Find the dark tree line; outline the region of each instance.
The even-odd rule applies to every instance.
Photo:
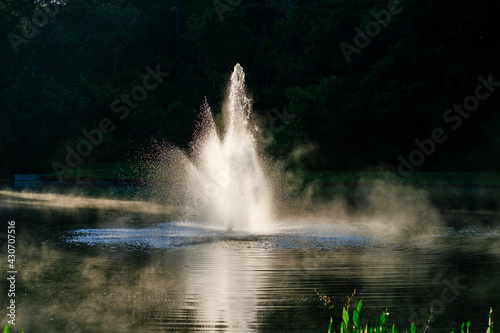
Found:
[[[183,147],[189,143],[200,106],[205,96],[216,111],[220,108],[227,79],[235,63],[240,62],[246,71],[249,91],[255,96],[255,112],[270,119],[274,107],[294,115],[280,131],[273,131],[269,123],[264,126],[275,139],[268,150],[277,157],[287,155],[299,144],[314,143],[318,148],[303,166],[310,169],[350,170],[377,167],[397,168],[399,155],[406,157],[417,148],[414,141],[429,138],[434,128],[442,128],[449,136],[421,166],[421,170],[497,170],[500,157],[500,91],[494,92],[455,130],[443,119],[444,112],[474,93],[480,75],[500,82],[500,48],[494,0],[418,0],[395,2],[372,0],[219,0],[116,1],[106,0],[72,0],[56,5],[49,1],[3,0],[0,4],[0,90],[0,176],[10,178],[12,173],[52,172],[51,162],[64,161],[67,146],[75,147],[84,136],[81,132],[98,128],[100,119],[110,118],[117,129],[105,134],[101,143],[85,160],[83,165],[93,166],[123,160],[124,156],[152,138],[165,139]],[[158,65],[171,74],[121,121],[111,110],[111,103],[142,83],[147,67],[154,68]],[[376,19],[381,12],[378,32],[374,29],[356,43],[356,35]],[[399,8],[399,12],[384,20],[382,11]],[[348,59],[340,46],[342,42],[352,46]]]

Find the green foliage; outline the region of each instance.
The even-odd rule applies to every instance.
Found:
[[[9,333],[10,323],[8,324],[7,325],[4,330],[3,333]],[[24,333],[23,331],[22,333]]]
[[[364,313],[363,304],[361,300],[359,302],[356,310],[354,310],[353,315],[353,322],[356,328],[360,329],[361,328],[364,326],[363,323]]]
[[[359,301],[357,307],[353,310],[352,315],[353,320],[351,325],[350,323],[349,308],[356,292],[356,290],[354,290],[353,294],[348,297],[348,302],[343,306],[342,315],[340,319],[340,333],[396,333],[398,332],[394,324],[389,328],[387,321],[387,316],[385,311],[379,317],[375,317],[373,321],[373,326],[370,321],[365,325],[364,318],[364,306],[362,300]],[[334,308],[328,297],[320,293],[315,288],[315,291],[321,302],[331,310]],[[469,333],[469,329],[471,325],[470,320],[466,323],[462,323],[461,328],[461,333]],[[493,323],[491,317],[492,309],[490,309],[487,333],[493,333]],[[333,317],[330,317],[330,322],[328,330],[328,333],[334,332],[332,328],[334,321]],[[428,330],[433,315],[431,308],[431,313],[427,322],[428,323],[424,331],[424,333]],[[416,328],[414,323],[412,322],[410,326],[410,333],[416,333]],[[454,328],[451,333],[455,332]]]

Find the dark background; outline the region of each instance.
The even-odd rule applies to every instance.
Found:
[[[339,45],[342,41],[353,45],[354,29],[374,20],[369,11],[387,9],[388,1],[366,0],[257,0],[236,2],[197,0],[139,1],[73,0],[59,6],[59,10],[37,34],[19,44],[17,54],[9,41],[9,32],[22,37],[26,29],[22,17],[31,21],[43,1],[2,0],[0,4],[0,177],[10,179],[14,173],[51,173],[54,160],[64,164],[68,146],[75,148],[84,137],[82,131],[97,128],[101,119],[110,118],[116,126],[79,166],[90,168],[113,165],[154,138],[166,140],[182,147],[188,147],[200,108],[205,96],[215,112],[219,112],[228,78],[235,64],[240,63],[246,72],[248,89],[253,96],[255,112],[268,122],[263,123],[264,135],[275,138],[266,149],[277,158],[288,156],[295,147],[312,142],[317,148],[300,166],[308,170],[366,170],[377,168],[397,170],[399,154],[406,158],[416,147],[414,140],[430,138],[433,129],[442,127],[448,137],[417,169],[423,171],[497,171],[500,156],[499,117],[500,91],[495,92],[455,130],[442,119],[445,111],[474,93],[479,75],[499,81],[500,40],[495,2],[483,0],[406,0],[401,2],[402,12],[391,17],[391,22],[347,63]],[[154,67],[171,74],[122,120],[109,108],[112,102],[142,82],[147,66]],[[280,131],[272,130],[273,109],[283,112],[284,107],[293,116]],[[215,6],[224,11],[221,20]]]

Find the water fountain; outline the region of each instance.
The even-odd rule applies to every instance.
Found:
[[[203,103],[201,118],[196,128],[191,150],[188,155],[176,148],[169,148],[167,155],[168,173],[171,177],[170,184],[182,184],[182,196],[187,200],[196,203],[191,208],[195,213],[216,226],[222,227],[228,231],[241,231],[259,233],[268,231],[270,226],[272,201],[271,188],[265,174],[265,169],[257,151],[255,135],[250,125],[250,118],[252,106],[251,100],[247,95],[245,87],[245,74],[240,64],[236,64],[231,76],[223,108],[223,128],[217,128],[210,108],[207,102]],[[173,172],[176,176],[172,177]]]

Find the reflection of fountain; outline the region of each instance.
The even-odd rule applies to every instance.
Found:
[[[262,299],[264,292],[272,287],[262,275],[261,271],[272,271],[268,260],[261,260],[258,242],[247,242],[242,250],[241,244],[221,243],[208,245],[199,250],[189,251],[190,255],[185,257],[185,262],[190,268],[190,273],[185,276],[185,295],[187,299],[197,300],[193,318],[205,327],[219,328],[219,331],[240,332],[255,332],[255,324],[259,322],[259,315],[262,315]]]
[[[218,226],[222,226],[229,231],[233,229],[254,232],[263,232],[267,230],[271,217],[271,200],[270,189],[263,170],[262,163],[257,153],[255,139],[250,129],[251,100],[247,97],[245,89],[245,75],[241,66],[237,64],[234,68],[230,81],[223,110],[224,121],[223,136],[218,130],[215,125],[210,108],[205,101],[203,107],[203,114],[196,131],[190,159],[176,148],[170,148],[167,157],[169,170],[167,172],[172,184],[182,187],[181,194],[186,199],[194,199],[197,204],[195,208],[196,213]]]

